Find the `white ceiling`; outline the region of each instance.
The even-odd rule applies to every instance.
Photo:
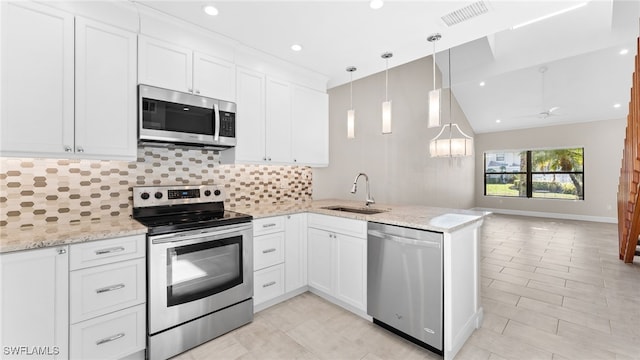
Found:
[[[433,46],[425,39],[436,31],[444,36],[437,44],[437,61],[445,77],[443,84],[448,85],[446,49],[452,48],[452,83],[453,91],[476,133],[574,122],[626,117],[635,50],[635,40],[639,34],[640,0],[592,0],[585,7],[512,31],[511,26],[575,5],[581,1],[485,0],[489,12],[449,28],[440,17],[475,1],[416,1],[386,0],[382,9],[372,10],[366,1],[136,1],[152,8],[183,19],[256,49],[327,76],[329,88],[348,82],[347,66],[356,66],[355,79],[384,70],[385,62],[379,55],[390,50],[394,55],[389,61],[390,68],[432,54]],[[213,3],[221,13],[213,18],[203,13],[202,6]],[[558,106],[557,115],[542,119],[535,115],[553,106]],[[544,103],[542,99],[542,77],[538,69],[544,64],[548,69],[545,75]],[[292,52],[289,46],[297,42],[303,46],[302,52]],[[617,54],[622,47],[630,49],[627,56]],[[620,102],[623,106],[617,110],[611,106]],[[480,81],[485,81],[485,87],[477,86]]]

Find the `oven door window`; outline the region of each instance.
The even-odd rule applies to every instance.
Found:
[[[242,236],[236,236],[231,238],[171,248],[167,250],[167,306],[174,306],[210,296],[243,283],[242,244]]]
[[[204,135],[214,135],[214,113],[213,109],[175,103],[158,100],[143,98],[142,108],[143,124],[144,129],[158,130],[182,133],[188,133]]]

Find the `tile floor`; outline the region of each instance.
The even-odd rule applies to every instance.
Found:
[[[482,252],[482,301],[485,313],[484,324],[470,338],[455,359],[555,359],[640,359],[640,258],[630,265],[618,260],[617,226],[611,224],[499,215],[490,215],[483,227]],[[441,357],[420,348],[310,293],[306,293],[256,314],[252,323],[174,358],[180,360],[248,359],[441,359]]]

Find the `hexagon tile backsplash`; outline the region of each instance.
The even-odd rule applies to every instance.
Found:
[[[205,150],[144,147],[139,149],[137,162],[86,160],[0,158],[0,231],[13,229],[28,228],[51,222],[64,224],[97,219],[107,216],[127,216],[131,214],[132,203],[131,190],[132,186],[189,184],[193,185],[208,184],[224,185],[227,192],[226,208],[239,211],[249,205],[262,203],[275,204],[312,201],[312,173],[310,167],[298,166],[251,165],[219,165],[218,155],[212,151]]]

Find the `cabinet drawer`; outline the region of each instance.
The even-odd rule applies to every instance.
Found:
[[[350,219],[339,217],[320,214],[312,214],[314,213],[308,215],[308,226],[311,227],[332,232],[340,233],[362,238],[367,238],[367,223],[366,221]]]
[[[70,333],[70,359],[118,359],[138,351],[145,349],[145,326],[146,322],[145,313],[145,305],[143,304],[76,324],[71,326]]]
[[[284,262],[284,244],[285,232],[279,232],[277,233],[259,236],[254,237],[254,241],[253,245],[254,251],[254,270],[258,270]]]
[[[284,231],[284,217],[279,216],[277,217],[273,217],[257,219],[253,219],[253,232],[255,236],[277,232]]]
[[[254,274],[254,305],[270,300],[280,295],[284,294],[284,264],[280,264],[257,271]]]
[[[70,248],[70,270],[75,270],[93,266],[102,265],[109,263],[137,258],[145,257],[145,234],[129,236],[71,245]]]
[[[145,302],[145,258],[122,262],[74,271],[70,272],[70,318],[72,324],[131,306]]]

